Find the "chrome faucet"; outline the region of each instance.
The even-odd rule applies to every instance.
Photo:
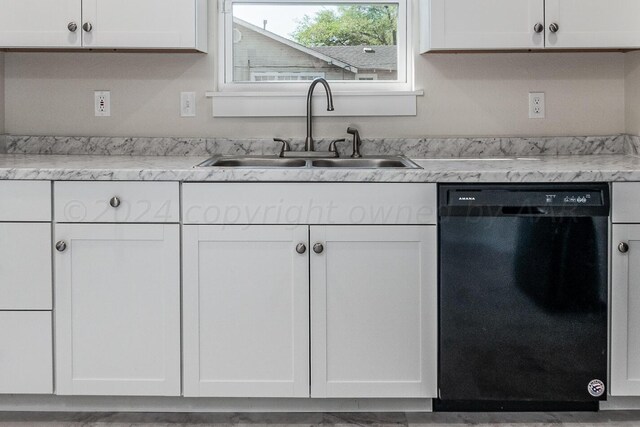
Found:
[[[323,78],[314,79],[309,88],[307,96],[307,133],[305,143],[305,152],[314,151],[314,141],[312,135],[312,98],[314,90],[318,83],[321,83],[324,87],[326,92],[327,100],[327,111],[334,111],[333,98],[331,90],[329,85],[327,81]]]

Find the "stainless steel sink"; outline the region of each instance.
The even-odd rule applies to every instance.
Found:
[[[346,168],[350,169],[354,168],[359,169],[398,168],[404,168],[415,169],[420,167],[408,159],[397,156],[392,157],[350,158],[339,159],[328,159],[312,160],[312,167],[323,168]]]
[[[373,169],[388,168],[411,169],[420,169],[418,165],[406,158],[401,156],[385,156],[354,158],[326,158],[322,159],[312,158],[283,158],[275,156],[216,156],[196,166],[199,167],[242,168],[331,168],[356,169]]]
[[[307,161],[304,159],[289,159],[276,157],[262,156],[248,157],[250,156],[238,156],[236,157],[214,157],[198,165],[200,167],[222,167],[245,168],[299,168],[307,166]]]

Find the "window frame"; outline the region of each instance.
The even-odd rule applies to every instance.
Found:
[[[233,4],[315,4],[324,4],[328,3],[339,4],[386,4],[393,3],[398,4],[398,81],[378,80],[329,81],[335,92],[378,92],[409,91],[413,90],[413,50],[411,20],[411,10],[412,0],[220,0],[218,6],[218,61],[217,92],[274,92],[289,93],[302,90],[308,86],[308,81],[292,82],[277,82],[273,81],[261,82],[248,81],[244,82],[233,82]]]

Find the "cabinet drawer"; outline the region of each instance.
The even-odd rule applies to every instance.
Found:
[[[640,223],[640,182],[627,182],[623,183],[612,183],[612,222],[617,223]]]
[[[48,310],[52,309],[51,224],[47,223],[0,223],[0,310]]]
[[[25,312],[14,311],[0,313],[0,362],[0,393],[7,394],[53,394],[53,380],[52,325],[51,312],[47,311]]]
[[[56,182],[54,188],[54,214],[57,222],[86,223],[166,223],[179,222],[179,184],[175,182]]]
[[[48,181],[0,181],[0,204],[2,207],[0,210],[0,221],[51,221],[51,183]]]
[[[435,224],[437,216],[436,207],[436,185],[425,183],[223,183],[188,183],[183,185],[183,220],[185,224],[310,224],[396,225],[407,224]]]

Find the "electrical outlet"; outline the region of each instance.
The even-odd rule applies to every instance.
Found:
[[[529,119],[545,119],[545,93],[539,92],[534,93],[529,93]]]
[[[95,117],[107,117],[111,116],[110,91],[94,91],[94,99]]]
[[[180,103],[181,117],[196,117],[195,92],[181,92]]]

